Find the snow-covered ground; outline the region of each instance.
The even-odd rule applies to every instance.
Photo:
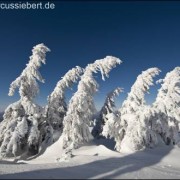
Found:
[[[108,178],[106,179],[119,178],[131,178],[135,179],[144,178],[160,178],[167,179],[180,178],[180,165],[179,160],[180,148],[176,147],[160,146],[154,149],[149,149],[142,151],[136,152],[132,154],[124,154],[116,152],[112,150],[113,142],[111,144],[107,143],[107,140],[101,140],[101,145],[96,142],[91,143],[73,151],[73,158],[68,161],[64,162],[58,162],[54,160],[62,153],[61,148],[57,147],[61,144],[59,142],[55,143],[51,148],[47,149],[45,153],[37,158],[33,159],[29,161],[19,161],[18,163],[14,163],[11,161],[4,160],[0,161],[0,179],[11,178],[21,179],[26,178],[26,179],[39,178],[49,179],[50,178],[71,178],[78,179],[82,178],[87,179]]]

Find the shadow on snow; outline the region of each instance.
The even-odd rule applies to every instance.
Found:
[[[21,172],[13,174],[8,174],[0,175],[0,179],[5,178],[21,179],[26,178],[58,178],[67,178],[71,179],[71,178],[75,179],[84,178],[82,179],[93,178],[102,178],[109,179],[116,178],[125,174],[135,172],[142,169],[143,168],[152,166],[156,164],[162,160],[162,158],[169,154],[173,147],[162,147],[158,148],[152,149],[147,149],[143,151],[136,152],[122,157],[113,157],[105,159],[97,160],[86,164],[73,166],[69,167],[57,167],[62,164],[55,163],[57,164],[55,164],[57,168],[49,169],[47,164],[47,168],[34,170],[32,171]],[[46,166],[45,163],[44,166]],[[43,167],[42,164],[41,167]]]

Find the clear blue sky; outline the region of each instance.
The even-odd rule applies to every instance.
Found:
[[[176,66],[180,66],[180,2],[176,1],[166,1],[162,2],[148,1],[100,1],[85,2],[81,1],[74,2],[66,1],[54,1],[56,7],[55,10],[0,10],[0,60],[1,64],[0,69],[0,110],[2,110],[11,103],[19,99],[18,90],[14,97],[8,97],[8,91],[10,83],[21,73],[29,59],[32,47],[39,43],[44,43],[52,50],[47,56],[47,64],[40,69],[43,76],[46,80],[46,84],[40,85],[40,93],[37,99],[38,103],[44,105],[47,97],[54,88],[58,80],[70,69],[78,65],[83,67],[97,59],[103,58],[107,55],[112,55],[120,58],[123,62],[123,64],[112,70],[108,79],[104,83],[98,76],[97,79],[100,86],[99,91],[95,97],[97,107],[101,106],[107,93],[118,86],[123,87],[126,91],[117,98],[117,105],[119,106],[126,96],[138,74],[150,67],[156,67],[161,68],[162,72],[159,78],[163,78],[165,74]],[[158,86],[151,88],[151,95],[146,96],[149,104],[155,99]],[[68,90],[68,99],[76,89],[75,85],[72,91]]]

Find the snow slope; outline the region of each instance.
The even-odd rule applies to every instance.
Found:
[[[64,162],[56,162],[55,160],[59,155],[57,152],[61,153],[61,149],[59,147],[61,142],[56,142],[53,146],[57,148],[51,148],[47,149],[45,153],[41,156],[37,158],[30,161],[21,161],[17,164],[10,161],[0,161],[0,179],[9,178],[27,179],[38,178],[42,178],[46,179],[51,178],[70,178],[79,179],[83,178],[87,179],[108,178],[131,178],[135,179],[140,178],[160,178],[167,179],[180,178],[180,166],[179,159],[180,149],[176,147],[161,146],[154,149],[148,149],[144,151],[139,151],[132,154],[124,154],[113,151],[110,146],[108,148],[104,140],[104,145],[99,145],[95,142],[91,142],[91,143],[78,149],[73,151],[73,157],[71,160]]]

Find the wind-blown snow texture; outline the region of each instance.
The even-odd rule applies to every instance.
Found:
[[[9,96],[13,96],[17,88],[19,89],[20,99],[19,101],[9,105],[5,111],[4,115],[4,119],[0,125],[0,156],[9,156],[14,155],[14,156],[25,153],[34,153],[38,151],[39,140],[40,138],[40,133],[38,128],[38,124],[40,123],[43,113],[43,109],[39,106],[33,102],[35,98],[39,91],[37,80],[43,83],[45,82],[40,73],[39,70],[42,64],[45,64],[46,57],[46,53],[50,50],[43,44],[38,44],[33,48],[32,52],[32,56],[30,56],[29,62],[26,67],[21,74],[16,80],[11,83],[9,91]]]
[[[116,149],[121,152],[134,151],[142,149],[146,147],[152,147],[157,141],[148,118],[152,117],[151,116],[151,112],[150,107],[146,105],[145,98],[145,93],[147,93],[149,89],[149,87],[153,85],[153,78],[157,75],[159,74],[160,70],[157,68],[150,68],[145,71],[144,71],[138,76],[136,81],[131,88],[131,90],[126,100],[124,101],[120,110],[120,115],[121,113],[119,120],[117,120],[116,129],[114,130],[118,131],[116,134],[115,138],[116,144]]]
[[[65,101],[65,92],[67,88],[71,88],[74,83],[78,80],[83,72],[83,70],[81,67],[77,66],[77,67],[72,69],[67,72],[57,84],[54,90],[48,98],[47,113],[47,117],[52,125],[54,130],[57,130],[62,131],[62,128],[63,120],[67,110],[67,105]]]
[[[85,142],[87,142],[93,138],[89,130],[90,122],[92,118],[96,111],[96,109],[94,103],[93,96],[98,89],[98,85],[94,77],[93,78],[93,73],[97,73],[99,70],[101,73],[103,81],[104,79],[105,81],[104,76],[108,77],[108,73],[110,72],[112,68],[116,67],[116,65],[121,63],[120,59],[110,56],[108,56],[103,59],[99,60],[97,60],[92,64],[88,64],[84,72],[78,85],[78,90],[70,100],[67,113],[64,119],[64,127],[62,137],[63,135],[63,146],[65,149],[68,148],[77,148],[77,147]]]
[[[44,108],[34,103],[35,98],[39,92],[38,81],[44,84],[44,80],[40,74],[39,69],[46,60],[46,53],[51,50],[43,44],[38,44],[33,49],[29,62],[19,77],[11,83],[9,91],[9,96],[13,96],[17,87],[19,90],[20,100],[8,106],[3,115],[3,120],[0,124],[0,157],[1,155],[0,177],[5,178],[39,178],[128,178],[180,178],[180,167],[178,158],[180,151],[179,147],[180,143],[179,129],[180,125],[180,67],[176,67],[173,71],[167,73],[164,79],[157,81],[162,84],[155,101],[152,105],[147,105],[145,99],[145,94],[148,93],[150,86],[154,85],[153,80],[161,71],[157,68],[150,68],[140,74],[137,78],[121,107],[116,111],[114,99],[123,89],[117,88],[108,95],[102,108],[98,113],[95,107],[93,96],[98,90],[98,84],[92,74],[100,72],[103,80],[108,76],[110,72],[117,64],[121,64],[121,60],[112,56],[107,56],[103,59],[97,60],[93,63],[87,65],[85,69],[77,66],[66,73],[57,84],[54,90],[48,97],[48,103]],[[78,81],[80,79],[76,92],[67,104],[65,100],[65,91]],[[96,123],[91,133],[91,125],[96,117]],[[11,172],[8,170],[12,163],[14,168]],[[18,164],[14,165],[16,162],[28,164]],[[43,163],[47,165],[44,169]],[[93,140],[93,136],[98,138]],[[36,170],[40,170],[39,175]]]
[[[46,106],[45,113],[45,121],[41,126],[41,133],[43,137],[43,141],[41,145],[41,150],[45,149],[46,147],[54,142],[59,138],[62,133],[63,129],[63,121],[67,111],[67,107],[65,95],[65,91],[69,88],[76,82],[77,82],[83,72],[83,69],[78,66],[68,71],[57,84],[55,88],[52,93],[48,96],[48,105]]]
[[[154,121],[154,128],[156,132],[160,135],[163,141],[167,144],[176,144],[180,141],[178,133],[179,132],[180,114],[180,67],[176,67],[175,69],[170,72],[168,72],[163,80],[157,81],[162,83],[162,85],[160,89],[159,90],[156,100],[153,105],[154,116],[152,117]]]

